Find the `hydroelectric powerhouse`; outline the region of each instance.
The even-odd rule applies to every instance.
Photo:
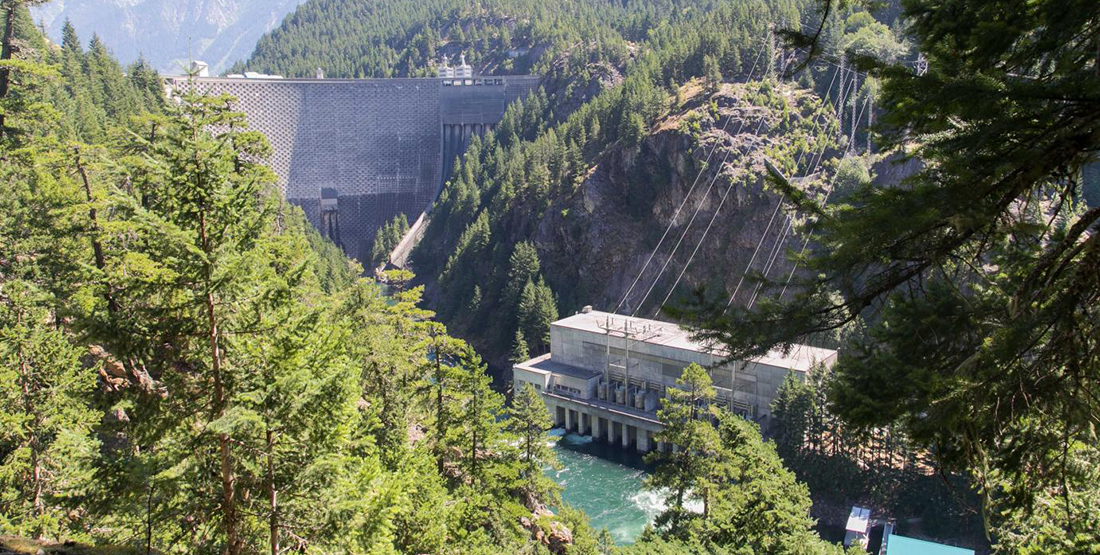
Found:
[[[581,313],[551,323],[550,353],[513,365],[513,381],[516,389],[529,382],[540,392],[556,423],[568,430],[645,452],[655,449],[668,450],[674,446],[655,444],[654,435],[662,429],[656,413],[668,389],[674,387],[684,368],[694,362],[708,369],[717,393],[717,402],[746,417],[765,425],[770,415],[770,406],[781,383],[791,374],[803,378],[815,368],[830,368],[836,361],[837,351],[797,344],[788,353],[776,352],[752,360],[723,362],[728,357],[719,349],[693,340],[687,330],[675,324],[596,311],[587,306]]]

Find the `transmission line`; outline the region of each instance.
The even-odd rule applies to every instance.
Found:
[[[786,215],[786,223],[780,236],[773,247],[770,257],[766,263],[762,276],[766,280],[772,269],[781,251],[781,247],[792,229],[794,218],[790,215]],[[764,282],[762,281],[756,284],[753,293],[747,306],[748,310],[753,308],[763,286]],[[822,161],[824,152],[822,149],[821,153],[813,167],[805,176],[811,175],[816,172]],[[859,122],[862,118],[866,104],[864,104],[856,119]],[[853,78],[853,88],[850,88],[848,97],[853,99],[854,91],[854,84],[855,78]],[[843,103],[847,103],[846,99]]]
[[[774,264],[779,252],[780,242],[785,239],[793,225],[793,217],[788,214],[786,228],[780,241],[777,242],[773,253],[771,259],[765,269],[763,275],[764,280],[766,280]],[[827,204],[830,195],[835,184],[835,171],[827,183],[826,188],[826,193],[819,208],[824,209]],[[758,283],[747,307],[748,309],[752,309],[765,282],[762,281]],[[796,263],[784,287],[783,291],[778,298],[781,298],[795,271],[797,270],[798,264]],[[809,241],[812,236],[812,231],[807,236],[800,254],[804,253]],[[857,121],[861,120],[867,106],[866,102],[861,109],[857,117]],[[817,167],[821,163],[821,159],[819,159],[813,170],[816,171]]]
[[[724,166],[729,157],[732,152],[732,149],[726,151],[722,164],[711,180],[706,192],[701,197],[691,218],[684,228],[674,248],[664,263],[632,315],[636,315],[650,295],[662,276],[665,270],[673,259],[681,243],[688,233],[704,202],[721,172],[720,168]],[[762,118],[753,134],[757,135],[765,120],[766,119]]]
[[[704,242],[733,186],[732,181],[724,194],[723,194],[719,204],[699,241],[689,257],[688,261],[684,264],[674,283],[654,313],[654,318],[658,315],[661,309],[672,295],[692,261]],[[641,308],[650,293],[657,284],[666,267],[672,260],[680,244],[685,237],[688,231],[720,173],[718,170],[713,177],[707,191],[700,200],[691,221],[686,226],[676,246],[660,271],[657,275],[635,313]],[[826,90],[831,90],[839,72],[834,70],[833,76]],[[796,166],[800,165],[806,153],[805,150],[799,154]],[[816,115],[812,132],[816,132],[817,128],[820,123]],[[753,134],[757,134],[764,121],[763,118]],[[821,99],[821,106],[825,105],[828,101],[827,96]],[[732,151],[727,151],[726,156],[727,160]],[[778,206],[776,212],[773,212],[772,220],[778,211]],[[768,229],[770,230],[770,220]]]
[[[727,303],[726,308],[728,309],[732,305],[756,259],[763,244],[774,222],[776,216],[784,204],[786,200],[781,196],[755,249],[746,268],[735,287],[734,291]],[[834,113],[834,117],[839,111],[844,102],[844,98],[839,98]],[[818,164],[824,155],[825,145],[823,145],[819,151],[818,156]],[[822,105],[828,102],[828,95],[822,99]],[[834,82],[836,76],[843,68],[839,68],[834,74]],[[842,89],[843,87],[844,76],[840,81]],[[829,89],[831,92],[832,86],[832,81]]]
[[[684,199],[678,207],[656,246],[654,248],[636,277],[630,287],[616,306],[613,312],[616,314],[626,301],[650,264],[672,228],[679,214],[690,198],[703,173],[701,170],[697,175]],[[746,82],[751,80],[753,74],[760,59],[764,52],[763,47],[758,53],[751,67]],[[708,166],[710,161],[718,146],[717,141],[704,161],[704,167]],[[719,132],[724,132],[732,117],[728,117]],[[742,129],[739,126],[737,133]],[[745,123],[742,119],[741,126]]]

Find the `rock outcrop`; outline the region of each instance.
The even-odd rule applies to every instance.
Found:
[[[553,513],[544,507],[540,507],[534,511],[530,517],[520,517],[520,523],[523,528],[529,531],[533,540],[547,547],[550,552],[556,555],[564,555],[573,541],[572,531],[563,523],[557,519]]]
[[[797,221],[788,228],[787,212],[782,210],[771,220],[781,199],[769,186],[764,160],[783,155],[786,148],[826,125],[812,118],[818,100],[805,91],[783,88],[772,92],[770,98],[783,100],[767,107],[753,104],[760,92],[740,85],[730,85],[706,100],[695,90],[683,109],[656,126],[637,148],[620,147],[607,150],[575,194],[552,207],[538,223],[534,239],[547,280],[568,306],[589,304],[606,309],[614,308],[626,294],[625,309],[651,317],[683,270],[683,276],[670,300],[681,299],[700,286],[716,292],[733,291],[759,246],[752,269],[760,273],[772,259],[770,277],[786,275],[793,269],[786,252],[802,248]],[[821,169],[805,155],[791,180],[813,192],[822,189]],[[736,300],[747,303],[754,287],[750,284]],[[650,256],[671,221],[672,227],[650,262]],[[838,154],[826,148],[823,157],[827,160]],[[816,165],[817,175],[801,177]]]

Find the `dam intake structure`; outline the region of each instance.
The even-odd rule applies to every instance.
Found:
[[[211,95],[227,94],[236,98],[236,109],[246,114],[250,129],[264,133],[273,148],[268,162],[277,175],[279,188],[288,201],[301,207],[313,225],[352,257],[364,263],[371,259],[375,231],[401,213],[412,223],[423,217],[449,177],[456,158],[464,152],[472,137],[490,131],[500,122],[508,105],[534,91],[542,78],[538,76],[467,76],[458,77],[370,79],[286,79],[276,76],[212,78],[187,76],[167,78],[169,92],[193,91]]]

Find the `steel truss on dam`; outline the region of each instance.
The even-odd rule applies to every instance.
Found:
[[[169,78],[168,86],[178,91],[192,86],[202,94],[228,94],[236,97],[237,108],[246,114],[250,127],[265,134],[273,147],[269,163],[278,176],[280,188],[289,201],[302,207],[312,224],[343,247],[347,254],[364,262],[370,258],[375,231],[400,212],[412,223],[430,206],[450,172],[455,158],[463,152],[472,137],[492,129],[501,119],[507,106],[538,87],[539,76],[509,76],[456,79],[424,78],[375,79]]]

